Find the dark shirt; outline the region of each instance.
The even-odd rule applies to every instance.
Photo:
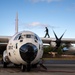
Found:
[[[48,28],[46,28],[46,33],[48,33]]]

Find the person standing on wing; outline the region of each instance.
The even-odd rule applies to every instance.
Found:
[[[44,27],[47,29],[45,31],[46,33],[44,38],[46,38],[47,35],[49,39],[50,38],[49,33],[49,31],[47,27]]]

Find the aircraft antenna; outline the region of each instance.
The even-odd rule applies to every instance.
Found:
[[[18,11],[16,14],[15,25],[15,33],[18,33]]]

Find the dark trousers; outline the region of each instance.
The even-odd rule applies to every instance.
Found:
[[[46,38],[47,35],[49,39],[50,37],[48,33],[46,33],[44,38]]]

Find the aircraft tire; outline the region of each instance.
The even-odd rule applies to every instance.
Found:
[[[26,66],[25,65],[21,65],[21,71],[24,72],[25,72]]]
[[[7,63],[5,62],[3,62],[3,68],[7,68]]]
[[[27,64],[27,72],[30,72],[31,68],[31,65],[29,64]]]

